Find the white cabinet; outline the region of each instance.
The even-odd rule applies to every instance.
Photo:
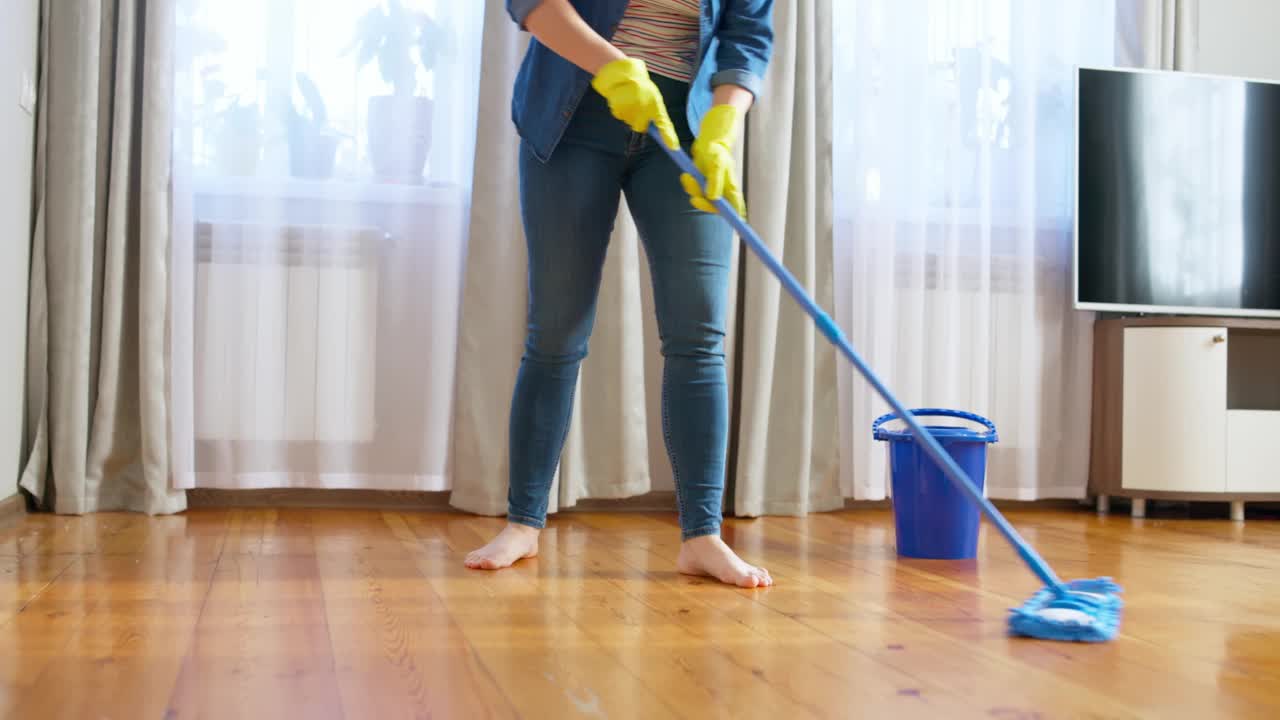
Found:
[[[1227,356],[1226,329],[1213,327],[1129,327],[1124,331],[1123,387],[1123,426],[1122,487],[1128,490],[1223,492],[1226,488],[1226,442]]]
[[[1227,413],[1227,452],[1226,491],[1233,493],[1260,493],[1273,492],[1280,488],[1280,411],[1232,410]]]
[[[1095,323],[1092,442],[1089,487],[1104,512],[1112,495],[1132,498],[1135,517],[1144,514],[1146,500],[1207,500],[1230,501],[1232,518],[1243,519],[1245,501],[1280,501],[1280,319],[1140,317],[1100,319]]]

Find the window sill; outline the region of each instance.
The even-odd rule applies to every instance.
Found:
[[[322,181],[280,177],[243,177],[204,175],[194,177],[192,190],[197,197],[212,199],[246,199],[294,201],[333,201],[393,205],[458,205],[466,203],[467,195],[463,187],[452,183],[429,181],[419,185],[384,183],[338,179]]]
[[[435,238],[437,242],[456,244],[465,242],[465,229],[469,214],[470,191],[460,185],[436,182],[419,185],[402,185],[343,180],[319,181],[266,177],[202,176],[191,180],[192,219],[197,222],[291,226],[312,226],[376,228],[397,238]]]
[[[930,209],[922,211],[879,209],[838,208],[835,212],[835,223],[849,225],[860,223],[882,224],[886,223],[899,226],[935,229],[970,228],[1000,230],[1022,230],[1033,228],[1038,231],[1057,232],[1071,228],[1072,217],[1052,213],[1034,214],[1029,219],[1027,214],[993,209],[984,216],[983,211],[971,208],[955,209]]]

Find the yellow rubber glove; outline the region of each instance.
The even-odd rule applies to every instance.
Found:
[[[650,123],[656,125],[663,138],[672,149],[679,148],[679,140],[666,108],[660,91],[652,81],[642,60],[624,58],[608,63],[599,70],[592,81],[592,85],[607,101],[613,115],[625,123],[636,133],[647,133]]]
[[[696,166],[706,179],[705,195],[692,175],[682,174],[681,181],[695,208],[710,213],[718,212],[712,203],[723,196],[744,220],[746,216],[744,200],[735,178],[733,146],[738,124],[739,110],[731,105],[716,105],[711,108],[702,119],[700,130],[692,148],[692,158]]]

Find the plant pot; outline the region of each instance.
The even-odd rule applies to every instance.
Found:
[[[423,174],[431,143],[432,100],[423,97],[390,95],[370,97],[369,101],[368,124],[369,155],[376,178],[383,182],[418,184],[423,181]]]
[[[290,174],[296,178],[323,180],[330,179],[334,173],[336,154],[340,140],[340,136],[310,132],[291,132],[289,136],[289,148]]]
[[[224,134],[216,142],[214,146],[214,166],[219,175],[239,177],[251,177],[257,174],[260,155],[260,146],[256,138]]]
[[[262,136],[259,112],[257,106],[237,104],[216,114],[213,119],[211,136],[213,151],[213,165],[220,174],[227,176],[246,177],[256,175],[262,150]]]

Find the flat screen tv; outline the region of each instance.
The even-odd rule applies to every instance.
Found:
[[[1280,83],[1174,72],[1081,68],[1077,76],[1075,257],[1075,304],[1079,309],[1133,313],[1280,317]]]

